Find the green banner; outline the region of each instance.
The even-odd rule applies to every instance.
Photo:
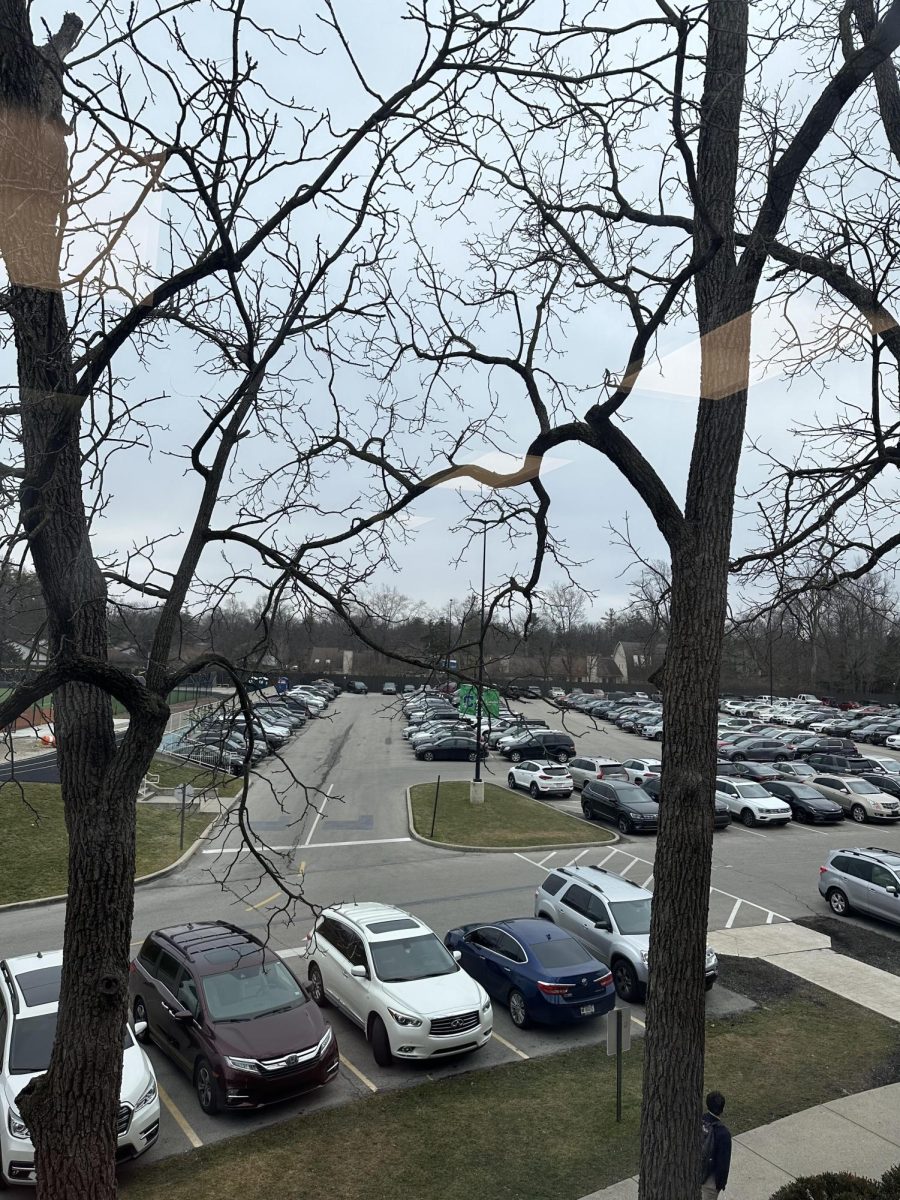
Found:
[[[478,704],[478,690],[475,685],[467,684],[460,688],[459,714],[464,715],[470,715],[477,716]],[[499,717],[500,707],[500,699],[499,692],[495,689],[485,689],[482,694],[482,711]]]

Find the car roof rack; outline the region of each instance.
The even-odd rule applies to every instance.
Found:
[[[194,923],[188,922],[181,928],[191,931],[196,927],[197,935],[184,940],[172,938],[167,932],[159,931],[158,935],[181,952],[190,961],[194,961],[194,952],[199,950],[203,945],[221,938],[223,930],[238,935],[258,948],[264,948],[263,944],[251,933],[227,921],[217,920],[213,922]]]
[[[8,965],[5,960],[0,963],[0,970],[6,982],[10,994],[13,1011],[13,1015],[17,1015],[20,1007],[17,988]]]

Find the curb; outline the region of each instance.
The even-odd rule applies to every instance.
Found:
[[[176,861],[154,872],[134,879],[134,888],[141,887],[178,871],[195,855],[201,846],[208,838],[217,823],[230,814],[240,800],[238,795],[227,808],[216,814],[194,842]],[[0,905],[0,914],[22,910],[47,906],[67,900],[68,893],[47,897],[43,897]]]
[[[471,846],[460,844],[442,842],[424,837],[415,830],[411,804],[411,787],[405,789],[409,835],[416,841],[427,846],[459,852],[492,853],[512,853],[526,851],[545,851],[589,848],[593,846],[600,847],[617,843],[621,840],[619,834],[609,830],[609,842],[598,841],[516,846]],[[520,799],[527,799],[536,804],[541,803],[523,795]]]

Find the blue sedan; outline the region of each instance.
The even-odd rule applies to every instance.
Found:
[[[533,918],[517,918],[490,923],[469,924],[449,931],[444,940],[448,950],[459,951],[461,967],[482,985],[490,996],[507,1005],[514,1024],[522,1029],[533,1022],[547,1024],[571,1024],[607,1013],[615,1006],[616,993],[609,967],[591,954],[580,942],[551,923]]]

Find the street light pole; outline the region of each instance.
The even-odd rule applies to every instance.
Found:
[[[482,569],[480,607],[479,647],[477,695],[476,750],[475,783],[481,783],[481,748],[484,680],[485,601],[486,581],[486,558],[487,524],[483,522],[482,551]]]

